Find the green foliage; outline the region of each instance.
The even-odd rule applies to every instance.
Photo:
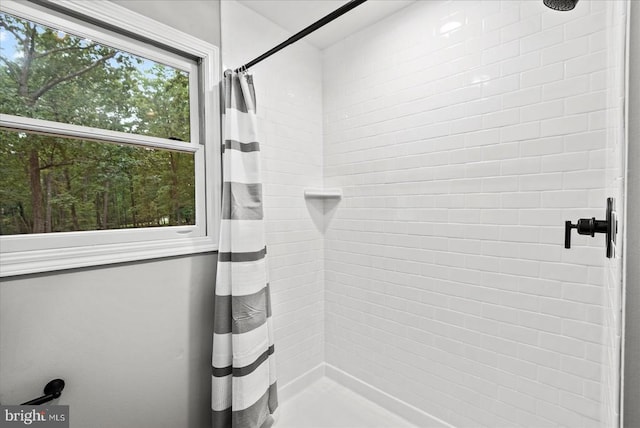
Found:
[[[194,161],[191,154],[9,131],[0,131],[0,231],[1,235],[195,224]],[[4,43],[0,58],[0,105],[3,113],[112,130],[188,141],[190,137],[188,75],[181,71],[5,14],[0,14],[0,28],[14,43]]]

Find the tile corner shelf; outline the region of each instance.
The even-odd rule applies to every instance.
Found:
[[[310,188],[304,190],[304,197],[307,199],[338,199],[338,200],[342,198],[342,190],[335,188],[322,189],[316,188]]]

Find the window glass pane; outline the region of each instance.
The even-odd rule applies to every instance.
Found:
[[[195,224],[195,175],[193,154],[107,143],[100,143],[0,130],[0,235],[153,227]]]
[[[189,73],[70,34],[0,12],[0,107],[2,112],[25,117],[42,119],[65,123],[186,141],[190,141]]]

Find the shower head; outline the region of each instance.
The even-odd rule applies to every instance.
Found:
[[[548,7],[555,10],[562,11],[568,11],[573,9],[579,0],[543,0],[543,3]]]

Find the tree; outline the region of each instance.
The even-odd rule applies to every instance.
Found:
[[[61,231],[105,229],[170,224],[193,224],[194,218],[183,213],[193,212],[194,199],[193,186],[194,176],[193,157],[187,154],[118,145],[12,131],[1,131],[0,161],[2,166],[0,188],[0,234],[43,233]],[[189,140],[188,77],[186,73],[71,35],[5,14],[0,14],[0,28],[6,35],[0,60],[0,94],[3,113],[112,130]]]

